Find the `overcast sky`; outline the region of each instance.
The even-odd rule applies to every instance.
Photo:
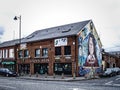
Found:
[[[107,49],[111,47],[119,47],[120,45],[120,0],[0,0],[0,41],[6,41],[14,39],[19,38],[19,21],[15,21],[13,20],[14,16],[18,16],[21,15],[22,17],[22,37],[24,37],[30,34],[36,30],[38,30],[56,26],[72,23],[87,20],[92,19],[98,33],[101,39],[101,41],[103,45],[103,47]]]

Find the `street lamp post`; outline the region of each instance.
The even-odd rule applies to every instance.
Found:
[[[18,20],[19,18],[19,44],[21,44],[21,15],[17,16],[16,17],[15,15],[14,20]],[[19,67],[19,66],[18,65],[18,67]],[[23,73],[23,70],[22,71]]]
[[[21,14],[20,16],[16,16],[15,15],[14,20],[18,20],[19,18],[19,43],[21,43]]]

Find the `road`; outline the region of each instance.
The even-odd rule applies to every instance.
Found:
[[[41,81],[31,80],[19,79],[12,77],[0,77],[0,90],[120,90],[120,75],[118,76],[117,76],[109,78],[100,79],[88,80],[81,81],[67,82],[61,82],[59,81],[60,82],[54,81]]]

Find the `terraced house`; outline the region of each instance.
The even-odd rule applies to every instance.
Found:
[[[21,73],[21,72],[34,74],[37,73],[42,74],[47,73],[50,75],[56,74],[60,74],[62,73],[72,75],[73,75],[75,72],[77,76],[82,75],[85,71],[85,74],[89,73],[91,67],[94,67],[96,73],[99,72],[102,62],[102,56],[101,51],[102,45],[93,23],[92,20],[86,20],[88,21],[84,21],[65,25],[49,28],[41,30],[38,30],[29,35],[21,40],[21,43],[19,43],[19,40],[15,40],[6,42],[0,44],[0,54],[1,66],[6,66],[6,64],[9,68],[9,65],[14,66],[14,67],[17,71],[17,72]],[[5,54],[6,56],[8,53],[8,57],[5,58]]]

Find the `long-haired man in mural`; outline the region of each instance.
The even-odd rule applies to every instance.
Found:
[[[100,66],[98,64],[98,62],[96,54],[95,42],[95,38],[94,38],[93,34],[90,33],[89,35],[88,44],[88,55],[85,62],[84,66],[89,66],[96,67]]]

